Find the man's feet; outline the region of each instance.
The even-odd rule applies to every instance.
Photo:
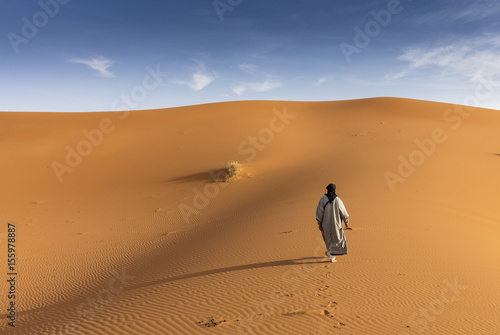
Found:
[[[335,256],[331,255],[328,251],[325,251],[325,255],[329,258],[329,260],[333,263],[337,261]]]

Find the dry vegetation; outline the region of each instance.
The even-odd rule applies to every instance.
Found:
[[[228,163],[225,169],[225,173],[224,182],[228,182],[233,178],[239,175],[242,169],[242,165],[238,162],[237,161],[233,161]]]

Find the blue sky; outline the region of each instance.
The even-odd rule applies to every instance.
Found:
[[[148,0],[138,1],[98,0],[35,0],[7,1],[0,1],[2,41],[0,45],[0,111],[45,111],[72,112],[159,108],[235,100],[289,100],[312,101],[338,100],[382,96],[393,96],[481,106],[500,109],[499,79],[500,71],[500,2],[493,0],[372,0],[293,0],[281,1],[259,0],[194,0],[172,1]]]

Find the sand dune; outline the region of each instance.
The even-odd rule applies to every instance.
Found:
[[[5,308],[0,322],[1,334],[456,334],[500,334],[500,264],[498,258],[500,231],[499,195],[500,183],[500,111],[404,99],[379,98],[349,101],[321,102],[247,101],[123,113],[0,113],[0,153],[4,159],[0,167],[2,264],[6,263],[7,222],[16,223],[18,268],[16,328],[9,327]],[[349,255],[328,264],[315,220],[315,207],[329,182],[335,183],[351,217],[352,230],[347,232]],[[244,170],[228,182],[214,182],[215,176],[231,161],[241,161]],[[2,278],[0,288],[4,307],[9,284]]]

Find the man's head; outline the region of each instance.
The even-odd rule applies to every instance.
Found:
[[[336,185],[334,184],[329,184],[326,188],[328,192],[334,193],[336,190]]]

